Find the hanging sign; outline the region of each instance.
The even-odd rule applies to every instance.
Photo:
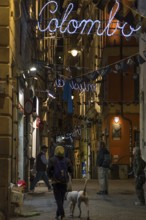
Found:
[[[92,91],[96,91],[96,84],[87,83],[83,82],[84,83],[78,83],[74,81],[70,80],[69,83],[69,87],[70,85],[71,89],[76,90],[87,92]],[[64,87],[65,85],[65,80],[60,78],[59,78],[55,80],[55,83],[57,87]]]
[[[69,19],[69,17],[73,17],[71,15],[74,7],[73,3],[69,3],[67,7],[63,16],[62,20],[61,21],[56,17],[55,19],[55,13],[57,13],[58,9],[58,5],[56,1],[50,1],[45,4],[39,13],[38,28],[41,32],[45,32],[48,31],[51,33],[59,32],[62,34],[68,33],[69,35],[78,33],[81,34],[86,34],[88,35],[94,32],[95,32],[97,36],[104,36],[102,35],[113,36],[119,28],[120,32],[121,31],[122,35],[126,37],[130,37],[133,33],[138,31],[141,27],[139,24],[139,26],[135,28],[131,26],[129,26],[127,22],[123,22],[121,25],[119,21],[114,20],[117,13],[120,7],[119,1],[115,0],[115,4],[110,13],[109,16],[107,23],[103,29],[103,21],[98,20],[84,19],[80,21],[79,21],[75,19]],[[47,22],[49,23],[46,22],[47,21],[43,22],[44,18],[42,18],[43,12],[48,9],[50,13],[50,17],[54,17]],[[111,27],[113,23],[115,28]],[[47,23],[46,27],[45,25]]]

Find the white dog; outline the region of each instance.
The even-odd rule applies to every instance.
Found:
[[[83,190],[79,191],[73,191],[67,192],[66,198],[67,200],[70,204],[70,216],[73,217],[74,215],[74,210],[77,203],[79,210],[79,215],[78,217],[80,218],[82,213],[81,208],[81,204],[83,201],[87,208],[87,220],[91,219],[89,217],[89,201],[88,196],[86,191],[86,187],[87,181],[89,179],[86,179]],[[69,182],[71,181],[71,177],[69,181]]]

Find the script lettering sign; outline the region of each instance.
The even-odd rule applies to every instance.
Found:
[[[55,16],[55,12],[57,15],[58,6],[57,2],[53,0],[48,2],[42,7],[42,8],[39,14],[38,27],[38,29],[42,32],[44,32],[49,31],[50,33],[61,32],[59,33],[64,34],[66,33],[71,35],[77,33],[82,34],[86,34],[88,35],[94,32],[97,36],[108,35],[106,36],[111,36],[115,34],[117,30],[120,30],[123,36],[128,37],[130,37],[133,33],[138,31],[141,27],[139,24],[139,26],[135,28],[131,26],[129,26],[127,22],[123,22],[122,24],[117,20],[115,20],[115,15],[116,15],[118,11],[120,6],[118,1],[115,1],[115,4],[111,11],[109,15],[109,18],[103,30],[102,25],[102,21],[98,20],[84,19],[80,21],[79,21],[75,19],[69,19],[74,7],[73,3],[69,3],[66,9],[62,19],[61,21],[56,17]],[[50,14],[54,18],[50,19],[47,23],[46,20],[43,24],[43,12],[47,9],[48,9]],[[114,22],[114,28],[111,28],[111,26]]]

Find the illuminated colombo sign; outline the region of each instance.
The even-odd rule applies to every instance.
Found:
[[[101,36],[105,34],[105,35],[110,36],[114,35],[117,30],[121,30],[122,35],[126,37],[130,37],[134,32],[138,31],[141,27],[140,25],[136,28],[129,26],[129,30],[127,32],[127,21],[122,24],[117,20],[118,21],[113,21],[118,11],[120,6],[118,1],[116,0],[115,3],[114,8],[112,8],[111,12],[110,12],[108,21],[105,27],[103,29],[102,25],[102,21],[98,20],[94,20],[88,19],[87,20],[83,19],[84,20],[79,21],[75,19],[69,19],[74,7],[73,3],[69,3],[66,9],[63,17],[61,21],[54,17],[54,16],[58,9],[58,5],[56,1],[50,1],[45,4],[39,13],[38,28],[41,32],[45,32],[48,31],[52,33],[54,33],[58,31],[62,34],[66,33],[71,34],[79,33],[80,34],[86,33],[88,35],[93,32],[94,29],[97,36]],[[53,18],[49,20],[46,26],[44,28],[44,25],[46,22],[41,25],[43,21],[42,20],[42,16],[43,12],[50,6],[49,12],[52,14]],[[113,22],[114,22],[115,26],[115,28],[110,28]]]

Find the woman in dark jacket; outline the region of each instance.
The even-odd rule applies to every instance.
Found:
[[[53,191],[57,206],[56,217],[56,219],[63,219],[65,215],[64,209],[63,204],[64,206],[64,200],[67,189],[67,185],[69,178],[68,179],[68,174],[69,172],[71,176],[73,172],[73,168],[70,159],[65,157],[64,154],[65,154],[64,147],[60,146],[57,146],[55,149],[55,156],[49,159],[48,172],[49,179],[50,177],[52,181]]]

